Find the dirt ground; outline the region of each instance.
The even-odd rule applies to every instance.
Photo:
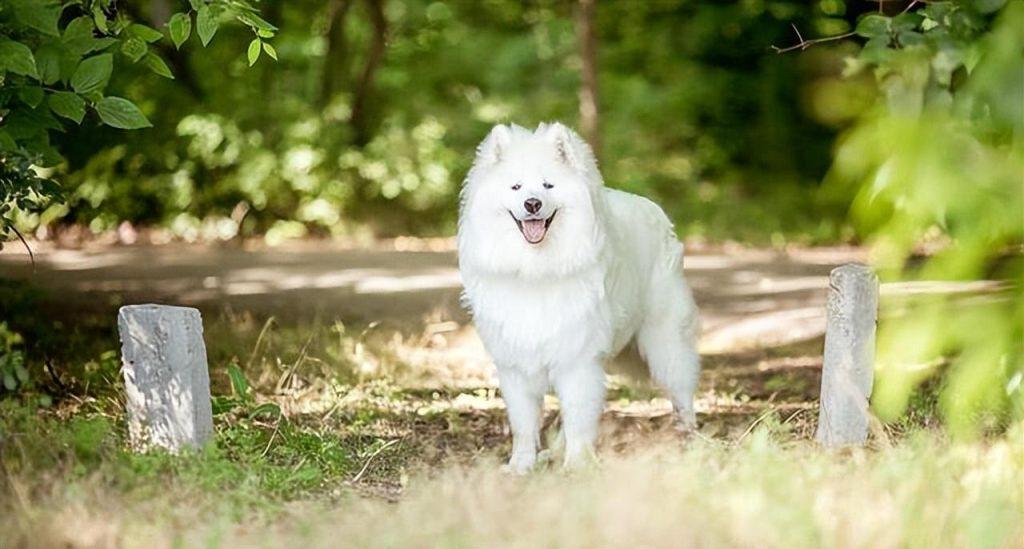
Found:
[[[13,245],[0,252],[0,277],[22,280],[60,294],[70,302],[122,303],[155,302],[199,307],[203,312],[225,307],[296,319],[331,317],[351,322],[391,321],[414,327],[428,317],[465,324],[470,320],[459,305],[460,282],[455,252],[442,242],[434,251],[400,250],[392,243],[369,248],[350,248],[338,244],[305,241],[274,247],[201,246],[181,244],[37,250],[34,271],[26,252]],[[702,313],[702,351],[709,353],[754,349],[809,339],[822,334],[824,327],[824,303],[829,270],[844,262],[863,260],[864,251],[856,248],[822,248],[779,251],[729,247],[687,253],[685,271]]]
[[[402,359],[420,371],[405,393],[403,403],[382,416],[381,432],[396,434],[436,430],[442,435],[432,443],[473,445],[502,439],[504,427],[500,400],[495,399],[492,365],[459,302],[460,283],[455,252],[444,242],[411,250],[399,241],[358,249],[330,243],[304,241],[273,247],[202,246],[181,244],[37,250],[34,272],[27,255],[11,246],[0,254],[0,276],[42,288],[60,300],[50,311],[101,304],[112,317],[117,306],[130,303],[155,302],[199,307],[208,320],[228,310],[275,317],[279,323],[315,323],[338,319],[354,325],[383,322],[398,332],[417,335],[403,338]],[[735,435],[767,410],[789,419],[801,419],[802,436],[810,436],[820,379],[821,339],[825,326],[824,305],[830,270],[843,262],[864,260],[860,249],[823,248],[782,251],[722,247],[687,252],[685,271],[701,310],[704,371],[697,407],[706,436]],[[612,446],[628,445],[632,439],[660,431],[670,423],[669,404],[646,384],[634,384],[632,376],[613,377],[604,429]],[[441,441],[451,429],[450,420],[435,426],[415,411],[433,407],[453,410],[469,430],[484,437]],[[309,401],[281,398],[282,405],[299,415],[313,411],[323,419],[322,394]],[[643,372],[635,357],[626,356],[613,371],[620,373]],[[550,402],[551,422],[556,415],[554,401]]]

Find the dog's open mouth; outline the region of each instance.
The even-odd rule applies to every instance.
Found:
[[[527,242],[534,244],[540,243],[544,238],[557,212],[557,210],[545,219],[525,219],[521,220],[515,217],[515,215],[509,212]]]

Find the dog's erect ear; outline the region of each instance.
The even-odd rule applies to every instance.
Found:
[[[485,165],[493,165],[497,164],[501,161],[511,139],[511,132],[508,126],[499,124],[493,127],[488,135],[477,148],[477,163]]]
[[[545,137],[555,148],[557,158],[567,165],[582,172],[587,170],[587,160],[593,156],[588,145],[574,132],[563,124],[556,122],[549,124],[542,124],[538,126],[537,132]]]

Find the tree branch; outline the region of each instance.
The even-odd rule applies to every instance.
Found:
[[[30,257],[33,273],[35,273],[36,268],[36,264],[34,259],[34,255],[33,251],[20,231],[15,227],[13,223],[6,223],[6,220],[4,220],[7,228],[14,232],[28,252]]]
[[[782,47],[771,45],[770,48],[778,54],[781,54],[796,50],[804,50],[817,44],[845,39],[855,36],[857,33],[852,31],[844,34],[808,40],[803,39],[795,25],[793,26],[800,42],[794,45],[786,47]]]
[[[797,44],[788,47],[770,46],[777,54],[781,54],[796,50],[804,50],[817,44],[845,39],[856,35],[855,31],[844,33],[839,35],[831,36],[808,40],[805,40],[798,29],[795,24],[791,25],[796,34],[799,41]],[[916,5],[923,2],[925,0],[911,0],[896,16],[907,13]],[[879,13],[883,13],[883,9],[884,3],[888,0],[876,0],[879,5]]]

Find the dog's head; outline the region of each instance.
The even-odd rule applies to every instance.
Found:
[[[559,123],[541,125],[533,132],[514,125],[495,126],[478,148],[475,162],[463,189],[459,235],[461,256],[474,255],[470,259],[490,271],[515,271],[521,274],[563,272],[571,271],[593,255],[603,235],[595,197],[603,185],[591,149],[576,133]]]

